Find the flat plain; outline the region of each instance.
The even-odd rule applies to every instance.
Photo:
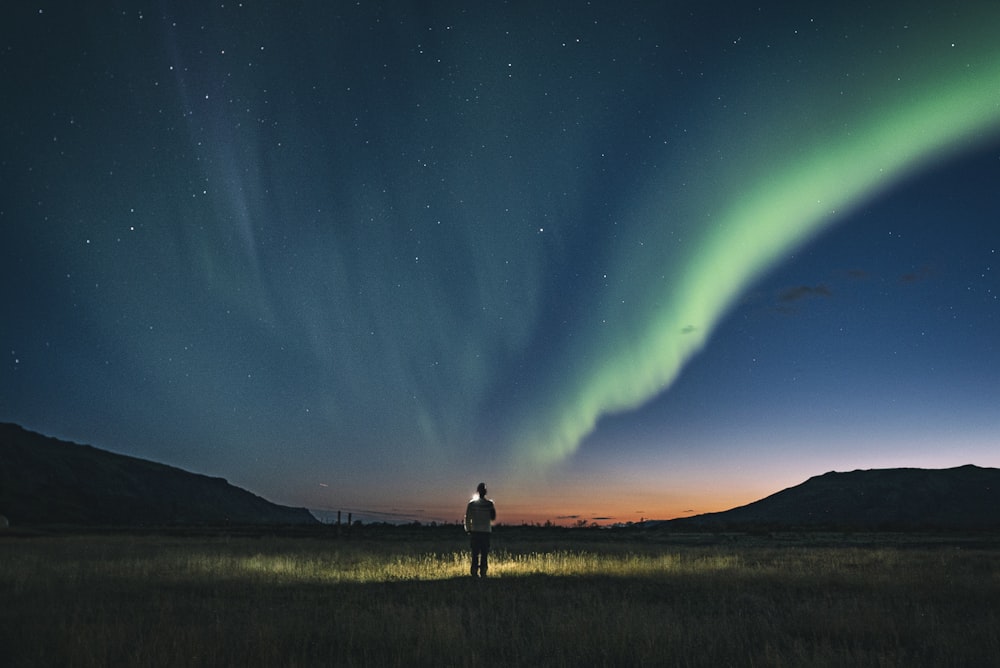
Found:
[[[622,666],[1000,666],[1000,535],[834,534],[677,534],[631,530],[500,527],[495,531],[489,579],[468,576],[466,540],[458,526],[360,528],[302,532],[231,530],[6,534],[0,542],[0,664],[11,666]]]

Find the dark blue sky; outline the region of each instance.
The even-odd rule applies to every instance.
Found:
[[[1000,245],[1000,51],[991,28],[1000,18],[996,3],[898,3],[890,9],[855,3],[788,9],[775,2],[735,11],[726,4],[468,3],[120,3],[74,7],[44,2],[10,9],[0,33],[0,78],[5,95],[0,163],[0,350],[0,421],[221,477],[275,501],[380,516],[454,520],[477,481],[486,479],[508,519],[667,517],[743,504],[824,471],[891,466],[1000,465],[1000,309],[995,255]]]

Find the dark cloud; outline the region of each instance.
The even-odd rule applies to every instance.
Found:
[[[934,275],[933,269],[927,266],[923,266],[914,271],[906,273],[900,276],[900,282],[904,284],[910,284],[922,281]]]
[[[804,299],[816,297],[828,297],[832,296],[832,292],[828,286],[824,284],[814,286],[797,286],[784,290],[779,296],[779,301],[783,304],[789,304]]]

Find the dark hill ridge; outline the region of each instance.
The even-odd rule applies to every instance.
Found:
[[[862,470],[826,473],[752,503],[726,511],[667,521],[658,524],[663,527],[686,530],[807,529],[896,530],[1000,530],[1000,469],[967,465],[949,469],[923,469],[909,468]]]
[[[192,473],[174,467],[43,436],[12,424],[0,423],[0,515],[5,515],[13,526],[51,524],[106,526],[153,526],[171,524],[249,524],[254,525],[311,524],[319,522],[305,509],[280,506],[230,484],[226,480]]]

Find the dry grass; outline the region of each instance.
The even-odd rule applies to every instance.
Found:
[[[1000,549],[959,549],[953,546],[816,546],[748,541],[703,546],[621,540],[580,542],[571,531],[544,542],[498,534],[489,581],[469,579],[463,537],[439,530],[424,537],[359,539],[96,536],[44,537],[0,540],[0,664],[14,666],[221,666],[356,666],[625,665],[704,666],[1000,666]]]

